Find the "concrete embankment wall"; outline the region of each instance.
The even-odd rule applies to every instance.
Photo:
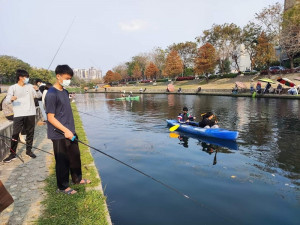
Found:
[[[0,134],[8,138],[5,138],[0,136],[0,161],[2,161],[9,151],[11,140],[9,139],[7,139],[12,137],[13,127],[13,122],[8,120],[7,121],[1,124],[0,127]],[[42,117],[41,111],[39,107],[36,107],[36,112],[37,110],[36,117],[36,124]]]

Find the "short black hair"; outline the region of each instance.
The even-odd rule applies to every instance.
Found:
[[[38,82],[42,82],[42,80],[38,78],[37,80],[36,78],[35,84],[40,83]]]
[[[212,112],[208,112],[203,116],[206,118],[208,118],[214,114]]]
[[[70,77],[73,77],[73,73],[74,75],[72,68],[71,68],[67,65],[58,65],[55,70],[55,73],[56,75],[61,74],[67,74],[72,76]]]
[[[188,108],[187,107],[183,107],[183,111],[188,111]]]
[[[19,77],[29,77],[29,75],[27,71],[22,69],[17,69],[16,72],[16,81],[18,82],[19,81]]]
[[[47,90],[51,87],[54,86],[50,83],[46,83],[45,88],[45,90]]]

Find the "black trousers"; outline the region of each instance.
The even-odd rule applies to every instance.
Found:
[[[15,139],[13,140],[11,140],[11,148],[15,153],[17,148],[18,142],[14,140],[19,140],[19,135],[21,131],[25,133],[26,135],[26,153],[31,152],[33,142],[35,125],[35,115],[31,115],[33,116],[15,117],[13,119],[13,132],[12,139]]]
[[[68,139],[58,139],[56,140],[52,140],[56,163],[56,171],[57,185],[60,190],[64,190],[69,187],[69,175],[71,172],[71,175],[73,183],[79,183],[82,179],[81,163],[80,154],[78,143],[77,141],[72,141]]]

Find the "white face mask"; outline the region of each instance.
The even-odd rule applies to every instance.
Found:
[[[29,82],[29,78],[25,78],[24,80],[24,84],[30,83]]]
[[[62,84],[61,82],[60,84],[64,87],[68,87],[70,85],[71,81],[72,80],[63,80]]]

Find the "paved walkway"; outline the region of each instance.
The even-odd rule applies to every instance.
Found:
[[[19,143],[17,153],[24,159],[24,165],[18,158],[10,163],[0,163],[0,179],[13,198],[14,199],[14,203],[3,211],[0,215],[0,224],[18,225],[21,224],[23,225],[32,224],[37,220],[42,210],[41,202],[47,193],[43,189],[45,184],[44,181],[49,175],[49,166],[54,158],[55,157],[39,150],[33,149],[33,151],[37,156],[37,158],[33,159],[25,155],[25,145]],[[33,146],[52,153],[52,142],[47,138],[46,125],[41,126],[36,126]]]

